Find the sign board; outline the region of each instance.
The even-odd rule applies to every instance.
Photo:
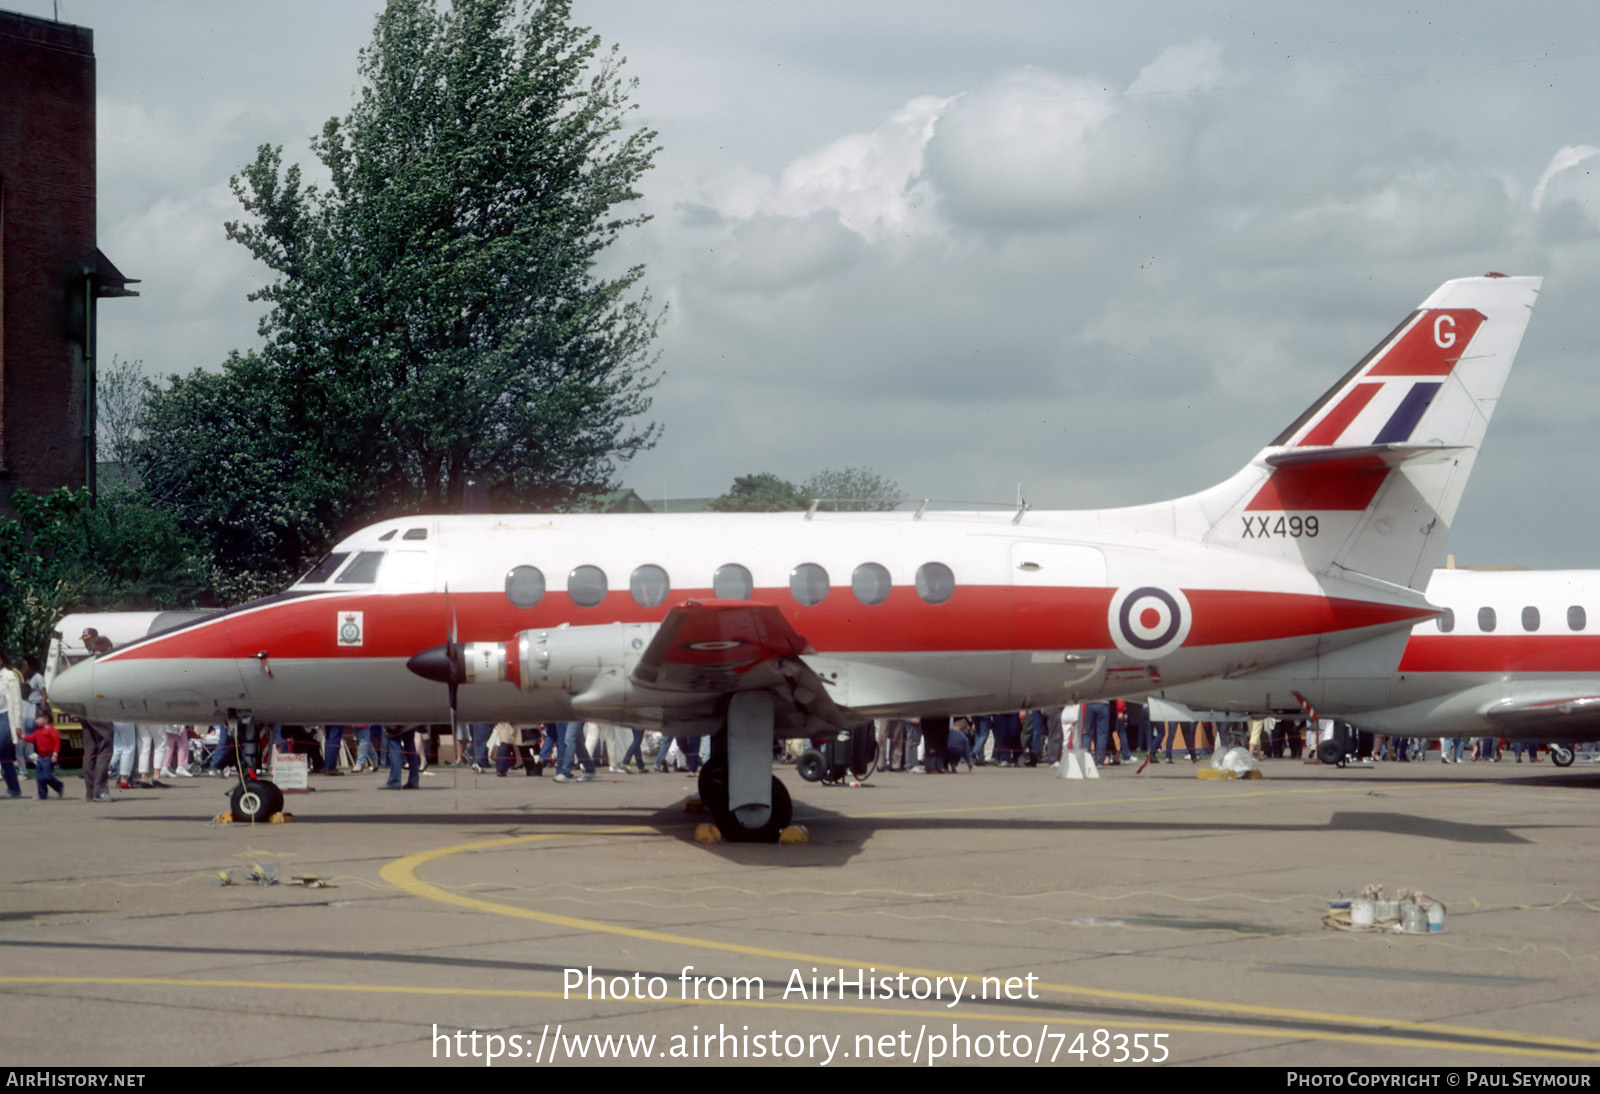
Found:
[[[284,792],[305,792],[309,789],[308,772],[308,757],[303,754],[287,754],[274,751],[272,755],[271,777],[273,782]]]

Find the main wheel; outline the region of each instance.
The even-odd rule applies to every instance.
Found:
[[[792,801],[785,786],[776,777],[772,777],[771,808],[766,823],[752,827],[745,824],[734,810],[729,809],[728,769],[725,762],[720,764],[713,760],[701,768],[697,785],[702,800],[726,842],[776,842],[782,830],[789,825],[792,815]]]
[[[234,820],[241,823],[264,823],[274,814],[282,811],[284,800],[283,792],[274,783],[255,780],[245,780],[233,788],[230,795],[230,808]]]
[[[1318,743],[1317,750],[1317,757],[1320,763],[1327,765],[1338,765],[1344,756],[1344,749],[1340,741],[1334,740],[1323,740]]]
[[[717,818],[718,827],[729,842],[776,842],[783,829],[789,825],[792,818],[792,802],[785,785],[774,776],[771,787],[771,807],[766,823],[755,827],[746,827],[735,811],[727,810]]]
[[[1575,758],[1575,749],[1571,744],[1551,743],[1548,747],[1549,756],[1555,766],[1564,768],[1572,765]]]

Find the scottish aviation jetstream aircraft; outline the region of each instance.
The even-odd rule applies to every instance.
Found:
[[[1083,512],[566,516],[469,516],[395,519],[356,532],[284,594],[128,646],[64,674],[51,693],[57,703],[102,719],[173,722],[224,717],[254,722],[424,722],[455,714],[473,721],[596,718],[714,739],[700,791],[726,838],[773,839],[791,816],[787,793],[769,771],[773,737],[838,735],[881,713],[923,717],[925,733],[937,742],[952,715],[1128,694],[1308,658],[1409,628],[1436,613],[1422,594],[1530,315],[1539,280],[1491,275],[1445,283],[1294,423],[1229,480],[1195,495],[1143,507]]]
[[[1204,681],[1157,693],[1193,710],[1295,714],[1308,705],[1316,712],[1373,732],[1420,736],[1496,736],[1514,740],[1573,741],[1600,738],[1600,571],[1475,571],[1437,570],[1426,592],[1443,609],[1438,616],[1417,624],[1408,635],[1387,635],[1307,661],[1275,666],[1232,679]]]

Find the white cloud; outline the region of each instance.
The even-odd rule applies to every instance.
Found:
[[[1595,223],[1600,224],[1600,174],[1595,174],[1600,165],[1594,158],[1600,157],[1600,148],[1587,145],[1574,145],[1561,148],[1548,163],[1531,195],[1530,208],[1536,212],[1542,211],[1547,203],[1552,206],[1569,201],[1577,206]]]
[[[863,244],[861,237],[841,224],[836,212],[829,210],[802,216],[755,215],[739,223],[708,256],[707,278],[731,292],[774,292],[797,287],[830,275],[836,276],[860,254]]]
[[[1214,88],[1220,83],[1223,75],[1222,52],[1220,45],[1208,38],[1193,42],[1168,46],[1151,62],[1143,68],[1128,88],[1129,95],[1186,93]]]
[[[703,201],[727,217],[748,219],[760,216],[807,218],[819,213],[832,215],[842,225],[861,236],[873,239],[908,232],[925,213],[928,198],[914,183],[922,167],[923,152],[934,123],[947,100],[926,96],[911,100],[871,131],[849,134],[793,159],[775,179],[737,167],[708,183]]]
[[[1007,73],[988,86],[960,97],[942,114],[927,153],[927,174],[951,219],[979,227],[1010,229],[1056,227],[1116,210],[1167,200],[1184,176],[1199,117],[1185,96],[1214,84],[1221,74],[1220,49],[1212,42],[1169,47],[1142,70],[1124,94],[1089,76],[1068,77],[1032,67]]]

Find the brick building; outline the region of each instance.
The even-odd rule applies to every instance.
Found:
[[[94,486],[94,382],[97,347],[97,302],[101,297],[131,295],[127,280],[99,251],[96,244],[96,85],[92,30],[0,10],[0,502],[19,486],[40,492],[59,486]]]

